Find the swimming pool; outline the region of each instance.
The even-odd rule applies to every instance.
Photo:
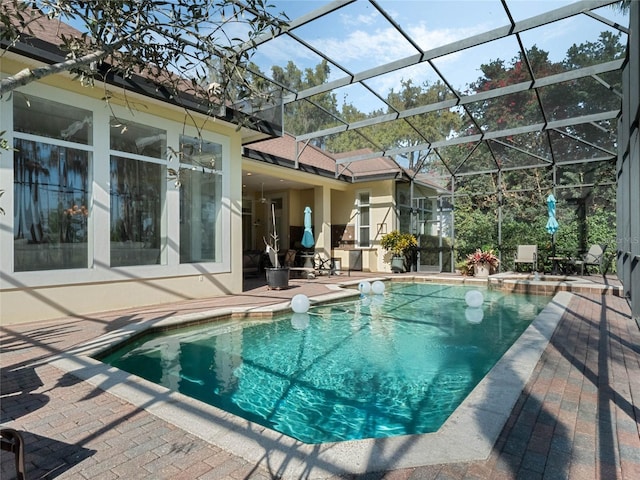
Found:
[[[481,309],[470,308],[465,301],[469,286],[394,283],[388,285],[384,295],[368,295],[353,301],[314,307],[306,314],[280,315],[268,321],[218,321],[210,325],[141,337],[105,357],[102,361],[307,443],[317,443],[435,432],[531,322],[548,301],[549,297],[516,295],[483,289],[484,301]]]

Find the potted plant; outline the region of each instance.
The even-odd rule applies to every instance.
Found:
[[[405,262],[409,253],[417,247],[417,239],[413,234],[407,233],[402,233],[398,230],[394,230],[381,237],[381,247],[392,254],[391,263],[392,272],[402,272],[406,271]]]
[[[490,274],[493,273],[499,264],[499,260],[492,249],[484,250],[478,248],[475,252],[467,255],[466,269],[469,274],[473,273],[474,276],[481,277],[486,277]]]
[[[270,268],[266,268],[266,275],[267,287],[270,289],[277,289],[288,288],[289,280],[289,268],[280,264],[279,255],[279,237],[277,233],[275,215],[275,207],[272,203],[271,207],[272,227],[272,231],[269,242],[263,237],[266,246],[266,250],[272,265]]]

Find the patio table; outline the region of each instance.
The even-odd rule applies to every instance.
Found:
[[[568,274],[573,268],[574,264],[574,260],[572,257],[562,256],[552,256],[548,257],[552,262],[552,274],[556,275],[561,272],[564,274]]]
[[[314,268],[313,262],[314,254],[303,254],[299,255],[304,259],[304,268]]]

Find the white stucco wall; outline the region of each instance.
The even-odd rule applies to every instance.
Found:
[[[129,104],[125,109],[122,92],[114,91],[110,109],[101,99],[105,93],[103,87],[84,88],[64,74],[21,88],[20,92],[92,110],[94,118],[92,205],[90,216],[93,232],[90,242],[90,267],[81,269],[13,272],[13,151],[0,154],[0,188],[6,192],[0,200],[6,215],[0,215],[0,320],[4,324],[52,319],[70,315],[88,315],[93,312],[165,303],[231,293],[238,293],[242,291],[241,172],[241,134],[233,126],[199,116],[194,117],[205,138],[223,145],[224,174],[222,184],[222,255],[219,261],[199,264],[180,264],[176,241],[179,225],[178,190],[168,181],[165,205],[168,236],[163,264],[114,268],[110,268],[103,257],[109,248],[109,146],[108,127],[109,117],[114,113],[123,118],[166,129],[168,145],[177,146],[179,134],[198,135],[182,109],[165,105],[152,99],[127,93]],[[0,131],[6,130],[5,138],[13,145],[11,103],[3,99],[0,114]],[[5,58],[2,64],[3,73],[10,73],[25,65]]]

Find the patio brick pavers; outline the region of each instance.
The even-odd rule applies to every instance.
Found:
[[[300,292],[312,296],[327,292],[324,284],[341,278],[293,282],[294,289],[268,292],[265,287],[257,287],[238,296],[193,301],[175,305],[116,312],[38,323],[2,326],[0,340],[1,385],[0,406],[2,426],[22,431],[25,439],[28,478],[91,479],[249,479],[258,480],[280,478],[284,466],[267,461],[254,465],[117,398],[49,365],[48,358],[129,323],[142,321],[171,313],[206,310],[216,306],[278,303]],[[640,478],[640,331],[631,317],[627,301],[614,295],[580,294],[575,295],[515,406],[489,457],[485,461],[426,466],[357,476],[347,474],[331,478],[398,479],[611,479],[634,480]],[[4,480],[15,477],[12,455],[3,451],[0,477]]]

